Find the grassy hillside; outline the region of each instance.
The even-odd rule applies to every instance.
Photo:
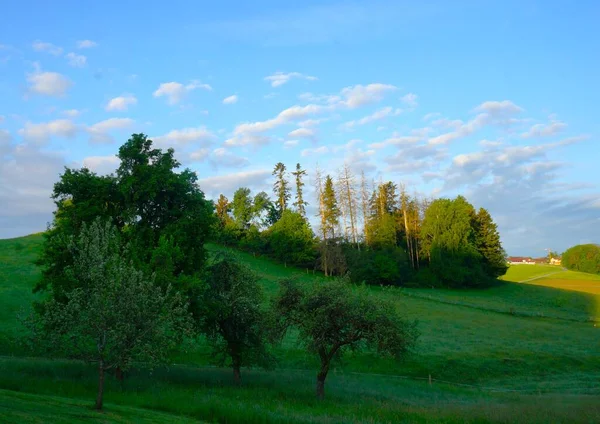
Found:
[[[350,355],[336,365],[328,382],[328,400],[322,405],[312,401],[316,360],[295,345],[294,335],[290,336],[277,351],[280,361],[275,371],[243,370],[244,388],[231,387],[231,371],[208,368],[210,352],[202,340],[174,358],[179,365],[152,373],[138,371],[128,379],[122,389],[110,378],[105,400],[110,403],[158,410],[199,419],[240,421],[248,414],[248,422],[470,422],[600,422],[600,327],[595,327],[600,299],[596,291],[600,281],[550,266],[552,273],[538,265],[524,268],[511,267],[504,281],[491,289],[463,291],[372,287],[374,295],[391,300],[404,315],[418,320],[421,338],[415,353],[401,364],[366,353]],[[77,363],[6,357],[0,361],[0,388],[75,399],[94,399],[95,370]],[[4,340],[19,334],[20,329],[13,313],[20,308],[28,308],[33,298],[31,290],[40,273],[32,262],[40,250],[41,236],[32,236],[21,239],[0,240],[0,293],[3,304],[10,305],[0,314],[0,345],[6,354],[21,354],[20,350]],[[304,281],[324,277],[238,252],[241,259],[257,272],[268,296],[276,291],[278,278],[292,276]],[[210,252],[221,251],[222,247],[209,245]],[[431,374],[434,385],[426,383]]]

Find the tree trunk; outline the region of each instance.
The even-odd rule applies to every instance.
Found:
[[[321,372],[319,372],[317,376],[316,389],[316,395],[318,400],[324,400],[325,394],[325,380],[327,375],[327,371],[325,370],[326,371],[321,370]]]
[[[104,379],[104,365],[103,360],[99,361],[98,371],[99,375],[98,386],[98,391],[95,405],[95,409],[100,410],[102,409],[103,405],[103,401]]]
[[[241,361],[240,361],[239,357],[235,356],[232,359],[232,363],[234,379],[234,383],[237,385],[241,385],[241,378],[240,365]]]
[[[124,379],[124,375],[122,370],[118,365],[115,369],[115,376],[118,381],[122,382]]]

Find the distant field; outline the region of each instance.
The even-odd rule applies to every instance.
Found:
[[[202,339],[185,352],[176,353],[173,360],[180,365],[148,373],[140,371],[130,376],[122,389],[109,377],[106,404],[161,411],[176,416],[187,416],[208,421],[239,422],[246,413],[250,422],[540,422],[600,422],[600,328],[590,321],[598,319],[599,295],[594,292],[598,280],[591,276],[535,265],[510,268],[504,282],[485,290],[439,290],[371,287],[373,295],[391,300],[406,317],[418,320],[421,337],[415,353],[401,364],[366,353],[349,355],[335,365],[327,387],[329,399],[323,404],[313,402],[313,389],[316,359],[296,346],[293,333],[276,351],[279,360],[278,371],[243,370],[244,388],[231,387],[231,370],[208,368],[211,353]],[[23,332],[14,315],[20,308],[29,309],[33,297],[31,289],[40,275],[33,262],[40,250],[42,238],[38,235],[14,240],[0,240],[0,298],[4,307],[0,309],[0,355],[24,355],[24,350],[9,340]],[[95,388],[95,369],[83,365],[58,360],[6,358],[0,360],[0,388],[91,402]],[[258,273],[267,296],[276,292],[278,278],[293,276],[303,281],[326,278],[244,253],[237,253],[242,260]],[[553,272],[559,273],[524,283],[509,282],[543,276]],[[227,249],[209,244],[209,251],[214,253]],[[26,398],[23,405],[16,403],[15,410],[28,409]],[[445,381],[485,388],[466,387],[439,382]],[[426,383],[430,374],[433,380],[432,388]],[[56,401],[43,399],[43,405]]]

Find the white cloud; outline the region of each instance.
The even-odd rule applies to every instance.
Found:
[[[55,72],[42,72],[38,70],[35,72],[27,75],[27,79],[29,86],[29,92],[41,95],[59,97],[64,96],[73,84],[67,77]]]
[[[221,166],[226,167],[242,167],[250,163],[248,159],[234,154],[228,151],[226,148],[220,147],[221,148],[214,149],[211,155],[210,160],[213,166],[217,167]]]
[[[233,104],[237,103],[238,99],[238,96],[236,95],[232,95],[223,99],[222,103],[225,104]]]
[[[343,124],[341,128],[350,129],[356,126],[363,125],[377,121],[381,120],[387,117],[400,115],[403,112],[402,109],[389,107],[385,107],[376,111],[375,112],[360,119],[356,120],[348,121]]]
[[[210,153],[210,149],[208,148],[200,148],[190,153],[189,156],[190,161],[195,162],[201,162],[205,160],[209,155]]]
[[[289,149],[294,147],[298,145],[299,141],[297,140],[286,140],[283,145],[285,149]]]
[[[168,105],[174,105],[182,101],[185,97],[187,93],[200,88],[211,92],[212,88],[209,84],[203,84],[195,80],[186,85],[184,85],[178,82],[173,82],[161,83],[158,88],[153,94],[154,97],[166,97]]]
[[[153,137],[156,146],[162,148],[167,148],[172,147],[177,150],[191,144],[196,145],[202,145],[204,146],[209,145],[216,140],[216,136],[204,126],[192,128],[185,128],[171,131],[165,135]]]
[[[41,52],[45,52],[55,56],[58,56],[62,54],[63,50],[62,48],[51,43],[39,41],[40,40],[36,41],[32,44],[32,48],[36,51]]]
[[[129,118],[112,118],[98,122],[86,129],[90,136],[90,142],[97,144],[106,144],[114,142],[114,138],[108,133],[118,130],[124,130],[130,128],[134,125],[135,121]]]
[[[401,98],[401,101],[405,104],[410,108],[414,108],[418,105],[417,100],[418,96],[416,94],[412,93],[408,93]]]
[[[350,86],[342,89],[341,94],[344,99],[343,104],[349,108],[353,109],[361,106],[377,102],[383,99],[384,95],[388,92],[398,89],[393,85],[377,83],[373,83],[365,86],[361,85]]]
[[[521,134],[521,138],[529,138],[551,136],[557,134],[563,131],[567,126],[567,124],[563,122],[554,120],[548,124],[537,124],[532,126],[528,131]]]
[[[69,117],[74,118],[78,116],[82,113],[80,110],[74,109],[68,109],[70,110],[65,110],[61,112],[64,115]]]
[[[324,154],[329,153],[330,149],[326,146],[320,146],[320,147],[309,149],[303,149],[301,152],[301,156],[304,157],[315,155],[320,155]]]
[[[108,156],[91,156],[84,158],[83,162],[83,166],[100,175],[107,175],[115,172],[118,167],[120,163],[119,158],[115,155]]]
[[[68,138],[72,138],[78,133],[78,127],[71,121],[67,119],[60,119],[44,123],[34,124],[30,122],[26,122],[24,127],[18,131],[19,135],[22,136],[25,141],[38,144],[42,144],[48,141],[52,136],[56,136]]]
[[[317,80],[317,78],[313,76],[310,76],[295,72],[286,73],[282,72],[276,72],[275,74],[265,77],[264,80],[270,82],[272,87],[277,87],[281,86],[285,84],[293,78],[303,79],[311,81]]]
[[[1,115],[0,116],[0,123],[1,123],[5,120],[5,116]]]
[[[242,184],[247,187],[257,190],[270,188],[267,181],[271,176],[271,169],[262,169],[258,170],[244,171],[230,174],[208,177],[209,178],[199,179],[198,183],[201,189],[211,197],[216,198],[220,193],[229,194],[233,193]]]
[[[79,40],[81,41],[77,41],[77,47],[80,49],[86,49],[90,48],[95,47],[98,45],[97,43],[91,40]]]
[[[9,131],[4,129],[0,129],[0,158],[1,158],[4,152],[7,151],[10,146],[10,144],[12,140],[12,136]]]
[[[110,100],[106,106],[104,110],[111,111],[127,111],[128,107],[137,104],[137,98],[132,95],[127,94],[122,96],[116,97]]]
[[[70,52],[65,56],[68,60],[70,66],[77,67],[85,67],[87,60],[86,56],[76,54],[72,52]]]
[[[432,112],[434,113],[429,113],[423,116],[422,120],[426,122],[431,120],[433,119],[441,116],[441,114],[437,112]]]
[[[508,100],[502,101],[488,101],[484,102],[474,109],[474,111],[479,112],[486,112],[492,114],[514,114],[519,113],[523,111],[523,109],[512,102]]]
[[[310,128],[302,127],[297,129],[296,129],[288,133],[288,137],[293,138],[315,139],[316,133],[315,129]]]

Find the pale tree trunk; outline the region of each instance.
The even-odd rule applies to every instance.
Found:
[[[346,162],[344,164],[340,181],[342,188],[342,192],[343,192],[350,222],[350,226],[352,241],[360,251],[360,247],[357,240],[356,227],[356,209],[355,196],[356,192],[355,183],[355,179]]]
[[[410,227],[408,221],[408,214],[407,201],[408,201],[405,190],[404,184],[401,184],[401,202],[402,212],[404,220],[404,224],[407,246],[407,250],[408,250],[412,268],[415,269],[414,257],[410,235]]]
[[[361,201],[363,220],[363,230],[364,234],[365,244],[369,245],[368,224],[368,193],[366,179],[364,172],[365,171],[361,171]]]
[[[102,410],[103,406],[103,397],[105,373],[104,364],[103,360],[100,360],[98,367],[98,389],[96,401],[95,405],[95,409]]]
[[[321,231],[323,239],[322,244],[323,247],[321,256],[322,260],[322,267],[326,277],[328,274],[327,259],[327,236],[325,218],[323,202],[322,183],[322,178],[320,170],[317,164],[315,172],[315,178],[316,192],[319,206],[318,213],[320,220]]]

